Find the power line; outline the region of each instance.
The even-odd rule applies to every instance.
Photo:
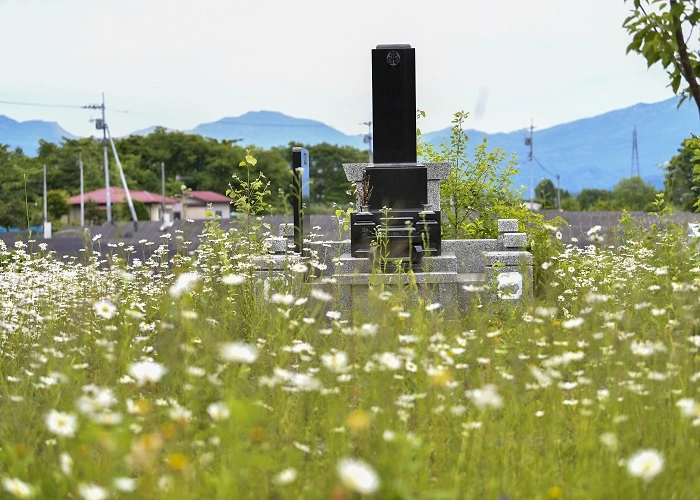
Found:
[[[542,165],[542,164],[537,157],[534,157],[535,162],[536,162],[541,169],[550,175],[554,176],[559,175],[550,171]]]
[[[28,102],[20,101],[16,101],[0,100],[0,104],[14,105],[18,106],[41,107],[53,108],[74,109],[79,109],[84,108],[84,106],[78,105],[64,104],[42,103]],[[127,114],[132,114],[146,116],[161,116],[151,114],[120,109],[114,109],[110,108],[110,111]]]
[[[30,102],[12,101],[0,100],[0,104],[16,105],[21,106],[43,107],[66,108],[70,108],[79,109],[82,107],[78,105],[60,104],[36,103]]]
[[[552,172],[545,168],[542,164],[537,158],[533,156],[535,161],[541,169],[550,175],[556,177],[557,183],[556,189],[557,191],[556,196],[557,194],[557,209],[561,209],[561,199],[560,178],[560,174],[556,173],[556,174]]]

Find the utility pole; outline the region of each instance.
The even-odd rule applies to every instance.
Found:
[[[95,121],[96,125],[96,129],[103,131],[103,140],[104,162],[105,177],[106,197],[106,206],[107,222],[112,223],[109,174],[108,155],[107,131],[104,93],[102,93],[102,105],[91,105],[81,106],[85,109],[101,109],[102,118]]]
[[[166,199],[165,176],[165,169],[164,162],[161,162],[161,170],[162,192],[162,210],[161,221],[165,221],[166,207]]]
[[[47,200],[47,168],[45,164],[43,166],[43,227],[44,239],[50,239],[52,236],[52,224],[48,221]]]
[[[368,132],[363,138],[363,142],[368,145],[368,153],[369,163],[372,164],[373,160],[372,139],[373,141],[372,132],[372,124],[371,120],[366,122],[362,122],[361,125],[365,125],[368,126]]]
[[[45,226],[48,221],[47,214],[47,167],[44,163],[43,168],[43,221]]]
[[[106,124],[105,125],[105,129],[109,139],[114,157],[117,164],[124,192],[134,225],[134,231],[138,231],[138,220],[130,193],[123,170],[111,133]]]
[[[80,183],[80,223],[81,227],[84,227],[84,181],[83,172],[82,151],[79,154],[79,161]]]
[[[533,162],[534,158],[533,149],[533,141],[534,121],[531,120],[530,133],[529,137],[525,137],[525,145],[529,147],[530,179],[530,210],[534,210],[534,167]]]
[[[557,183],[557,209],[561,211],[561,200],[560,181],[560,174],[556,173]]]

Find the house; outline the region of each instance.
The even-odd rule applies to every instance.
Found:
[[[231,219],[231,199],[227,196],[211,191],[189,191],[182,202],[177,201],[173,208],[173,215],[174,219],[206,219],[205,213],[209,204],[211,207],[211,212],[222,219]]]
[[[163,195],[146,191],[137,191],[129,190],[132,200],[143,202],[149,212],[150,220],[155,221],[163,220],[163,202],[165,205],[165,215],[171,216],[174,204],[179,200],[169,197],[163,197]],[[80,207],[81,199],[80,195],[76,195],[69,198],[68,202],[71,207],[68,215],[61,218],[62,222],[70,224],[80,224]],[[96,190],[84,193],[84,202],[93,201],[101,210],[106,210],[106,188]],[[124,189],[116,187],[110,187],[110,201],[111,205],[127,202]]]

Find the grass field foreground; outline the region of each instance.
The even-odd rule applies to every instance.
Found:
[[[212,224],[197,252],[168,260],[164,249],[144,263],[131,258],[129,248],[114,246],[79,258],[58,258],[37,247],[0,248],[0,476],[3,494],[24,498],[334,498],[492,498],[531,499],[576,498],[697,498],[700,494],[700,293],[700,255],[696,242],[687,243],[684,229],[660,222],[648,231],[627,223],[625,246],[567,247],[562,254],[542,265],[549,283],[546,293],[525,307],[493,308],[487,304],[464,313],[447,312],[441,304],[415,300],[412,289],[373,289],[366,313],[341,310],[335,295],[304,279],[316,262],[291,263],[282,276],[262,282],[252,268],[248,244]]]

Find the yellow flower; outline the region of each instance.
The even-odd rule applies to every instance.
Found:
[[[179,453],[175,453],[167,456],[167,462],[170,467],[174,470],[181,471],[187,467],[188,463],[187,457],[183,454]]]
[[[560,487],[556,486],[552,486],[554,487],[549,488],[547,492],[547,498],[550,499],[559,499],[563,496],[563,491]]]
[[[432,384],[437,386],[442,387],[446,386],[452,379],[451,373],[447,370],[439,370],[433,374],[431,374],[430,379]]]
[[[255,443],[260,443],[266,440],[266,433],[265,429],[259,426],[256,426],[250,429],[249,436],[250,440]]]
[[[367,412],[363,410],[359,409],[351,412],[348,416],[347,420],[347,424],[351,431],[358,433],[364,431],[368,429],[371,423],[371,415]]]

